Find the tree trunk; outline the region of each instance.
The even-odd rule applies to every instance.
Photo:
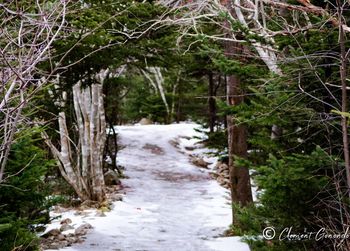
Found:
[[[181,70],[178,70],[176,81],[173,86],[171,107],[170,117],[170,121],[169,121],[170,123],[173,122],[175,113],[176,99],[176,94],[181,77]]]
[[[176,107],[176,123],[179,123],[181,121],[182,117],[182,101],[183,103],[182,97],[183,99],[182,91],[182,87],[181,82],[179,82],[178,87],[178,95]]]
[[[168,102],[166,97],[166,93],[164,89],[164,86],[165,82],[163,76],[159,67],[149,67],[148,70],[153,76],[155,80],[153,80],[153,78],[147,72],[143,71],[142,72],[146,78],[150,81],[151,85],[156,88],[156,91],[158,91],[163,102],[166,110],[166,114],[165,123],[169,123],[171,118],[171,113]]]
[[[252,201],[252,197],[250,179],[249,170],[245,167],[237,166],[235,163],[235,156],[242,158],[247,158],[247,130],[244,124],[238,124],[234,116],[228,114],[227,119],[228,147],[229,168],[231,191],[231,196],[232,202],[240,205],[245,206]],[[231,75],[226,78],[227,87],[226,85],[227,104],[230,106],[238,105],[244,101],[243,92],[240,82],[239,76],[235,75]],[[230,58],[241,55],[243,50],[241,44],[232,42],[225,42],[225,55]],[[226,6],[232,14],[232,7],[228,2]],[[234,225],[236,222],[234,210],[232,213],[233,218],[232,221]],[[224,25],[230,30],[230,24],[227,20]],[[230,32],[228,35],[232,35]]]
[[[215,94],[214,79],[213,74],[211,71],[208,75],[209,82],[208,91],[209,98],[208,99],[209,118],[209,125],[210,133],[213,133],[214,131],[215,126],[216,122],[216,109]]]
[[[245,125],[238,124],[234,116],[230,115],[227,117],[228,143],[229,165],[230,178],[231,188],[231,194],[232,202],[237,203],[243,206],[247,205],[248,203],[252,202],[252,199],[249,170],[245,167],[241,167],[234,164],[235,156],[242,158],[247,158],[247,130]],[[228,76],[227,87],[227,104],[231,106],[238,105],[243,102],[243,93],[240,87],[240,79],[236,76],[232,75]]]
[[[106,139],[106,128],[104,110],[103,105],[102,86],[98,84],[93,84],[91,88],[92,103],[90,113],[91,118],[90,125],[90,136],[91,162],[90,160],[91,195],[92,200],[102,202],[105,198],[104,185],[103,164],[103,152]]]
[[[81,84],[79,81],[73,88],[73,92],[74,108],[77,121],[79,136],[79,143],[72,149],[72,142],[67,127],[65,112],[60,112],[59,117],[59,124],[60,140],[61,150],[57,149],[45,133],[43,135],[45,141],[50,148],[54,156],[57,160],[60,171],[65,180],[70,184],[82,200],[91,200],[101,202],[105,199],[104,177],[103,172],[103,154],[106,137],[106,125],[103,102],[102,88],[102,84],[93,84],[91,87],[81,88]]]
[[[341,78],[342,94],[341,110],[343,114],[342,113],[341,119],[342,133],[343,145],[344,159],[345,163],[346,177],[348,192],[348,196],[350,196],[350,161],[349,150],[348,127],[348,119],[345,115],[347,112],[347,86],[346,82],[347,64],[347,59],[345,47],[345,36],[343,28],[343,17],[342,8],[339,0],[337,2],[339,22],[339,39],[341,54],[340,77]]]
[[[111,119],[106,118],[106,120],[109,126],[109,128],[105,145],[104,156],[104,157],[109,156],[111,160],[111,164],[107,164],[108,165],[103,167],[106,169],[110,168],[113,170],[117,170],[120,176],[121,174],[122,176],[122,172],[118,167],[117,163],[118,145],[118,141],[117,139],[118,135],[114,127],[114,124]],[[107,163],[105,161],[104,164],[106,164]]]

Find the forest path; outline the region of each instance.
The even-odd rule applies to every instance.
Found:
[[[116,202],[114,209],[103,217],[94,218],[91,222],[95,229],[88,234],[85,242],[65,249],[79,251],[87,250],[142,251],[210,251],[249,250],[247,245],[240,242],[238,237],[222,238],[214,238],[223,233],[228,226],[231,218],[231,210],[224,196],[227,196],[227,190],[219,186],[216,181],[211,179],[208,173],[191,164],[187,155],[182,153],[169,142],[175,138],[181,136],[192,136],[197,133],[192,129],[199,126],[195,124],[175,124],[171,125],[125,126],[117,127],[123,149],[118,153],[118,163],[126,168],[125,174],[130,178],[122,180],[126,194],[122,202]],[[187,141],[193,144],[194,140]]]

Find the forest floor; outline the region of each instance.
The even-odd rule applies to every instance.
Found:
[[[212,162],[208,169],[203,169],[191,164],[189,155],[203,154],[207,150],[198,146],[198,140],[192,137],[202,135],[194,130],[200,127],[196,124],[182,123],[184,124],[120,126],[116,127],[120,141],[124,148],[118,152],[118,164],[125,167],[125,174],[128,178],[122,181],[125,194],[122,201],[113,202],[113,209],[102,217],[95,216],[92,211],[82,216],[78,216],[71,211],[64,212],[61,219],[69,217],[73,220],[72,224],[89,223],[94,227],[87,235],[84,242],[62,249],[62,251],[83,251],[87,250],[102,251],[215,251],[249,251],[248,245],[241,242],[239,237],[220,237],[228,227],[231,220],[231,208],[228,202],[228,190],[220,186],[209,174],[210,170],[215,164],[215,158],[205,157],[205,161]]]

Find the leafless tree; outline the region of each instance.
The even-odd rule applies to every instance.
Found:
[[[79,136],[79,141],[75,144],[69,134],[65,112],[61,111],[58,116],[60,140],[60,149],[55,146],[45,132],[42,135],[57,161],[58,166],[63,177],[71,186],[83,201],[88,200],[102,202],[105,198],[103,167],[103,155],[106,138],[106,124],[103,99],[102,86],[104,81],[109,74],[109,69],[100,71],[95,77],[96,83],[86,87],[82,87],[81,81],[74,85],[73,92],[74,109],[77,120],[77,128]],[[55,102],[63,108],[66,104],[66,96],[63,92],[62,102]]]
[[[169,120],[171,116],[171,111],[165,93],[164,87],[164,83],[165,81],[160,67],[147,67],[146,71],[142,69],[142,73],[145,77],[150,83],[156,93],[159,93],[165,107],[167,114],[167,120]],[[172,110],[174,109],[172,106]]]
[[[23,122],[22,113],[29,101],[38,90],[47,82],[50,77],[50,73],[44,74],[39,70],[38,65],[42,62],[50,59],[52,45],[56,40],[60,38],[61,32],[66,26],[66,17],[69,0],[57,0],[49,2],[41,1],[17,1],[9,0],[0,4],[0,71],[0,135],[1,139],[0,148],[0,183],[6,178],[5,169],[11,146],[18,130],[18,125]]]

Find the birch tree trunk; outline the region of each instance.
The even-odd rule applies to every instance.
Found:
[[[142,70],[143,75],[145,76],[157,93],[158,91],[159,93],[159,94],[162,100],[166,110],[167,115],[166,122],[168,122],[169,121],[171,117],[171,113],[167,99],[165,94],[164,85],[164,80],[163,76],[159,67],[148,67],[148,71],[153,75],[154,79],[154,81],[150,74],[145,71]]]
[[[105,199],[105,188],[103,170],[103,154],[106,137],[106,125],[103,101],[102,88],[102,83],[94,84],[90,87],[82,88],[81,84],[79,81],[73,88],[74,109],[77,120],[79,138],[79,142],[74,150],[72,148],[72,141],[69,136],[67,125],[66,117],[64,112],[60,112],[59,116],[60,150],[52,143],[46,134],[43,135],[54,156],[57,160],[60,171],[65,180],[73,187],[79,197],[83,200],[89,200],[101,202]],[[103,82],[103,78],[99,81]]]

